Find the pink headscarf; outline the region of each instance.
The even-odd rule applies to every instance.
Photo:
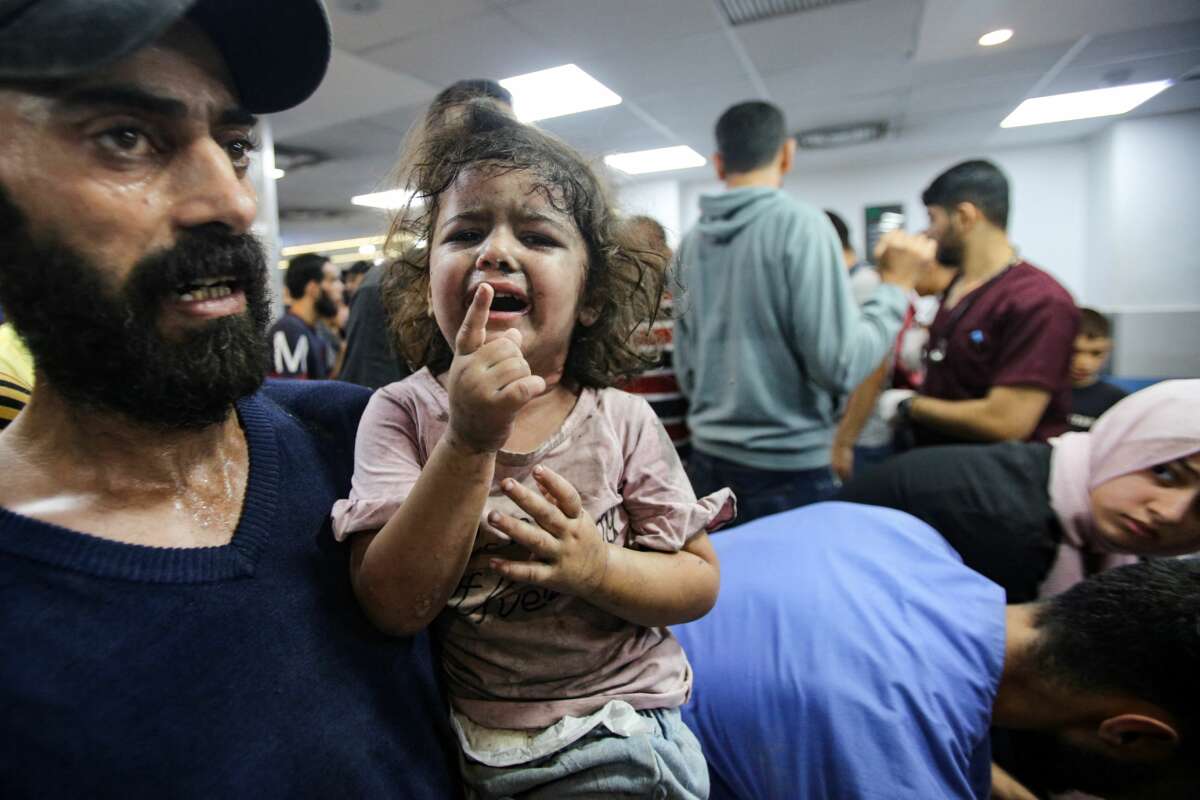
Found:
[[[1158,383],[1125,398],[1104,413],[1088,433],[1068,433],[1051,441],[1053,448],[1049,485],[1051,505],[1062,526],[1064,534],[1055,563],[1040,589],[1040,595],[1046,597],[1063,591],[1089,574],[1084,561],[1099,560],[1101,570],[1137,561],[1135,556],[1117,550],[1100,535],[1092,515],[1090,491],[1110,479],[1200,452],[1200,380],[1174,380]]]

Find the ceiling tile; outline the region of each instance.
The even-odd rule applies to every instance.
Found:
[[[404,37],[408,37],[442,27],[461,19],[481,15],[490,10],[489,4],[483,0],[384,0],[379,10],[368,14],[353,14],[343,11],[337,0],[328,0],[326,5],[329,10],[335,46],[354,52],[361,52]]]
[[[545,46],[532,36],[515,25],[504,12],[494,12],[462,19],[454,24],[431,32],[408,37],[368,53],[366,57],[378,65],[423,79],[439,87],[443,87],[463,78],[484,78],[501,79],[572,62],[573,55],[553,46]]]

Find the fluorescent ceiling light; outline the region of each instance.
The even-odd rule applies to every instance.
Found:
[[[1002,128],[1018,127],[1124,114],[1140,105],[1169,87],[1172,81],[1156,81],[1092,90],[1054,95],[1028,99],[1023,102],[1000,123]]]
[[[514,112],[521,122],[532,122],[620,104],[622,100],[619,96],[574,64],[568,64],[557,67],[504,79],[498,82],[513,95]]]
[[[278,168],[272,168],[271,172],[270,177],[276,180],[282,179],[286,174],[285,170]]]
[[[373,244],[364,244],[359,246],[358,253],[362,255],[374,255],[377,250],[376,246]]]
[[[607,165],[631,175],[697,167],[705,165],[706,159],[687,145],[608,155],[604,160]]]
[[[411,205],[420,205],[421,201],[415,197],[414,192],[400,189],[353,196],[351,200],[352,204],[362,206],[378,208],[388,210],[395,210],[402,209]]]
[[[348,239],[334,240],[295,245],[282,248],[281,255],[285,258],[305,253],[331,251],[354,248],[367,244],[381,246],[385,241],[385,236],[370,236]]]
[[[978,44],[985,47],[989,47],[1003,44],[1011,39],[1013,35],[1012,29],[1002,28],[982,35],[978,40]]]

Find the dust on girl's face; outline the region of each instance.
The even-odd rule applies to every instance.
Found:
[[[574,328],[581,315],[580,303],[587,265],[587,247],[572,217],[555,208],[545,190],[544,181],[529,171],[476,168],[464,171],[440,199],[440,208],[430,236],[430,287],[432,307],[438,326],[448,342],[453,343],[478,285],[488,282],[495,292],[487,327],[489,338],[513,327],[522,333],[522,349],[534,372],[551,383],[560,378]]]
[[[1094,519],[1102,535],[1112,544],[1127,552],[1143,555],[1178,555],[1200,549],[1200,452],[1170,462],[1110,479],[1091,491],[1091,503]]]

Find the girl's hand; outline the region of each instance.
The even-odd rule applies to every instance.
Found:
[[[476,452],[493,452],[499,450],[509,438],[517,414],[524,405],[545,391],[545,379],[533,374],[521,351],[521,333],[511,329],[489,337],[486,328],[494,290],[487,284],[480,283],[454,342],[455,355],[449,373],[447,388],[450,399],[450,419],[448,435],[451,444]]]
[[[601,536],[594,522],[583,508],[578,492],[568,481],[548,468],[538,466],[532,471],[543,495],[538,495],[512,479],[507,479],[501,484],[505,493],[537,523],[533,524],[499,512],[491,512],[488,522],[530,551],[531,561],[490,560],[492,569],[515,581],[537,585],[585,598],[596,592],[603,582],[607,570],[609,546]]]

